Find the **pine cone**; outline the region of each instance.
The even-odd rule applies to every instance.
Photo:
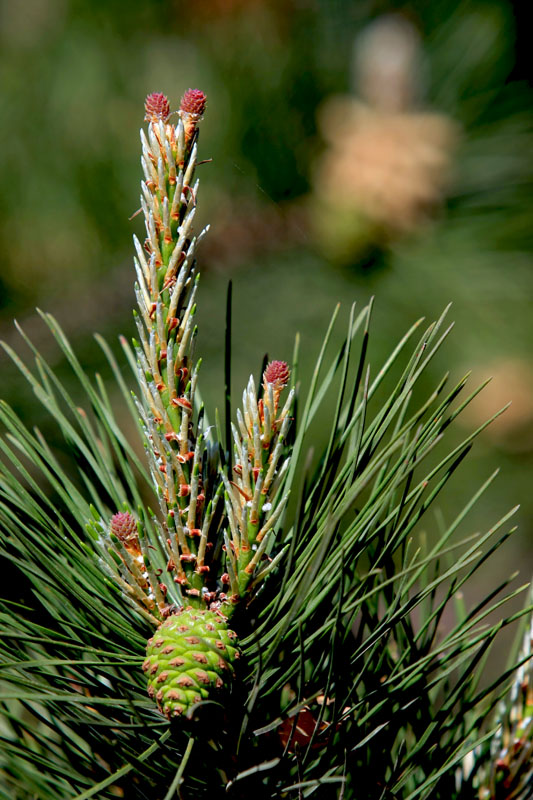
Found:
[[[189,114],[193,114],[200,116],[204,114],[206,103],[206,96],[200,89],[188,89],[182,97],[180,104],[180,111]]]
[[[148,643],[146,659],[143,664],[143,670],[148,676],[148,694],[157,701],[159,710],[169,718],[187,713],[194,704],[213,697],[213,692],[227,687],[234,673],[234,662],[241,656],[236,646],[237,636],[234,631],[228,629],[226,619],[214,612],[195,609],[188,606],[165,620]]]
[[[160,120],[167,122],[170,112],[170,106],[167,97],[161,93],[154,92],[147,96],[145,102],[145,112],[146,110],[145,120],[156,123]]]
[[[451,176],[453,152],[458,138],[458,128],[447,116],[438,113],[408,111],[389,112],[367,106],[351,97],[328,100],[321,113],[320,123],[323,135],[330,144],[318,164],[314,182],[313,221],[315,233],[323,250],[332,259],[349,263],[374,245],[382,245],[421,231],[435,217],[442,205]]]
[[[275,384],[279,389],[283,388],[288,384],[290,377],[290,372],[287,362],[276,360],[268,363],[263,375],[263,379],[264,385],[270,383]]]

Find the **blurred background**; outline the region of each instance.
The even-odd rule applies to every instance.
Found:
[[[208,408],[223,407],[223,339],[226,285],[231,277],[234,288],[234,391],[239,391],[251,370],[257,375],[263,355],[290,360],[296,330],[302,335],[302,376],[305,387],[335,303],[341,299],[344,321],[354,300],[361,306],[376,296],[369,360],[374,373],[408,327],[421,315],[433,320],[450,301],[456,329],[425,377],[428,391],[448,369],[455,382],[472,369],[472,388],[490,375],[494,381],[460,419],[454,437],[464,436],[511,399],[512,407],[484,433],[441,501],[440,512],[448,521],[498,465],[503,470],[491,492],[475,510],[463,532],[486,529],[518,502],[520,531],[497,558],[498,575],[478,578],[478,593],[518,566],[528,581],[533,565],[533,243],[531,233],[533,159],[532,90],[529,82],[527,5],[500,0],[397,2],[387,0],[173,0],[0,0],[0,253],[0,337],[25,352],[11,321],[16,317],[66,379],[68,374],[33,309],[38,306],[57,315],[87,370],[107,372],[92,332],[104,334],[118,353],[117,334],[133,334],[132,235],[143,236],[142,219],[137,215],[140,177],[138,128],[142,125],[144,96],[153,90],[166,93],[175,109],[185,89],[199,87],[208,95],[208,111],[201,130],[201,158],[213,160],[201,167],[200,224],[212,223],[203,249],[198,352],[203,355],[202,388]],[[53,440],[54,432],[14,368],[1,354],[1,394]],[[327,434],[317,428],[317,443]]]

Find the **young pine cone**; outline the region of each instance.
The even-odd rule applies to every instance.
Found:
[[[234,665],[240,654],[236,645],[237,634],[228,629],[225,618],[215,612],[188,607],[182,609],[165,620],[148,643],[147,654],[143,669],[148,677],[148,694],[156,700],[160,711],[169,718],[187,713],[195,704],[203,700],[216,698],[216,692],[228,687],[234,672]]]

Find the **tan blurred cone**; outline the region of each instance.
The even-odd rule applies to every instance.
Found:
[[[449,173],[451,151],[456,138],[455,125],[445,116],[433,113],[386,112],[374,109],[350,98],[334,98],[322,109],[321,120],[322,131],[329,144],[329,148],[318,168],[315,187],[321,202],[344,208],[352,208],[386,231],[393,233],[411,232],[424,222],[441,201]]]
[[[399,236],[415,232],[429,220],[441,204],[449,180],[453,149],[458,137],[458,129],[455,123],[443,114],[413,110],[416,94],[418,41],[407,23],[387,17],[360,42],[356,41],[358,99],[350,96],[337,96],[326,101],[319,113],[319,126],[328,148],[316,168],[314,184],[313,221],[317,238],[333,259],[367,244],[384,243]]]
[[[497,446],[515,454],[526,453],[533,451],[533,368],[526,359],[516,357],[495,360],[488,364],[481,365],[474,371],[473,379],[484,380],[487,376],[491,376],[491,381],[469,406],[465,409],[461,424],[469,427],[481,425],[501,408],[511,403],[504,413],[487,427],[483,435]]]

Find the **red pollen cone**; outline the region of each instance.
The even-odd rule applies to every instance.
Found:
[[[155,92],[147,95],[145,102],[145,108],[146,112],[145,119],[152,122],[156,122],[160,120],[166,122],[170,114],[170,106],[167,97],[162,93]]]
[[[275,360],[269,363],[264,371],[263,378],[265,384],[273,384],[278,388],[282,388],[287,385],[290,377],[290,371],[287,363],[283,361]]]
[[[206,96],[200,89],[188,89],[184,94],[181,100],[180,107],[180,111],[191,114],[201,116],[204,112],[206,104]]]

